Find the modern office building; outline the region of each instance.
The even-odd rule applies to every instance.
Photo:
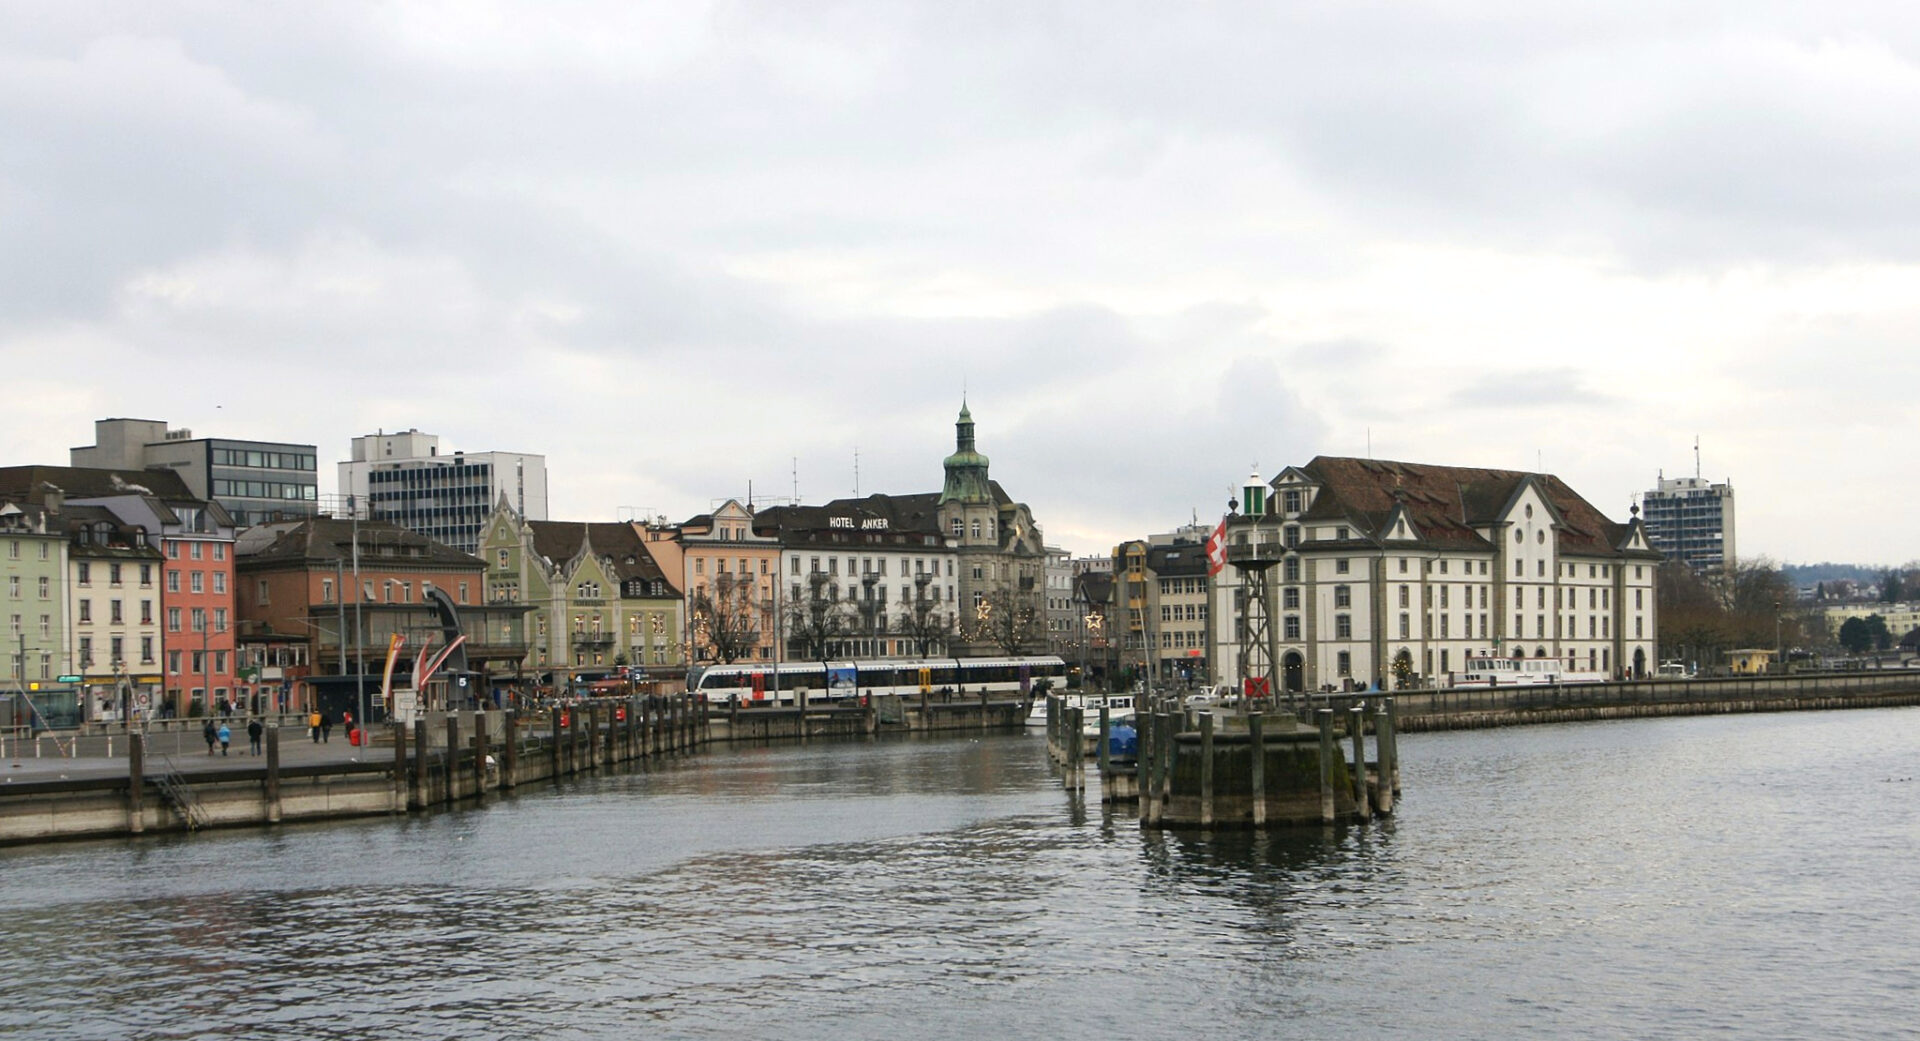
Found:
[[[338,463],[339,491],[352,502],[352,510],[362,518],[390,522],[470,554],[476,554],[493,507],[503,498],[525,521],[548,519],[547,478],[544,455],[502,452],[441,454],[439,436],[411,430],[352,438],[350,460]]]
[[[168,469],[177,472],[193,495],[219,503],[236,525],[244,528],[265,521],[313,516],[317,511],[317,450],[314,445],[225,438],[195,438],[189,429],[169,429],[164,421],[121,418],[96,420],[94,445],[70,449],[70,466],[122,470]]]
[[[1670,558],[1680,560],[1699,572],[1720,572],[1736,560],[1734,491],[1729,482],[1712,483],[1700,477],[1669,479],[1659,477],[1656,488],[1645,493],[1642,501],[1645,525],[1649,539],[1658,550]]]

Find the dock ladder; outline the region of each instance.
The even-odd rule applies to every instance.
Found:
[[[163,796],[190,831],[209,826],[212,822],[207,812],[200,804],[169,756],[162,755],[158,758],[164,763],[164,770],[154,776],[155,783]]]

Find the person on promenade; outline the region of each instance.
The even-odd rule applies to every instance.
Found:
[[[217,734],[222,756],[228,755],[231,736],[231,732],[227,724],[223,722],[218,727]]]
[[[264,727],[258,717],[249,720],[247,730],[250,742],[250,754],[259,755],[262,749],[262,739]]]
[[[319,743],[321,735],[321,715],[317,710],[310,713],[308,719],[310,733],[313,743]]]
[[[215,745],[218,739],[215,723],[209,716],[203,723],[203,737],[208,747],[208,756],[213,755]]]
[[[319,724],[322,743],[330,743],[330,733],[333,725],[333,721],[329,713],[322,711],[319,715]]]

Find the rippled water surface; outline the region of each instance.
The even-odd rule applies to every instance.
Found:
[[[431,816],[0,851],[0,1034],[35,1038],[697,1038],[1302,1037],[1915,1037],[1919,1026],[1920,709],[1642,721],[1403,737],[1404,800],[1391,824],[1268,835],[1158,836],[1062,793],[1034,736],[728,750],[494,800],[482,807]]]

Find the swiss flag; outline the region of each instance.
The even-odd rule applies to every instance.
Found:
[[[1226,565],[1227,559],[1226,536],[1226,523],[1224,517],[1206,541],[1205,548],[1208,564],[1208,574],[1210,578],[1216,576]]]

